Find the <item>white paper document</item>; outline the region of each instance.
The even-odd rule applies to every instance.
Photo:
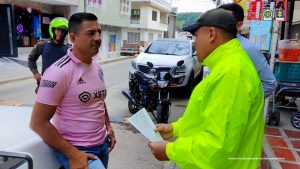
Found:
[[[159,133],[158,133],[154,131],[155,127],[155,126],[148,113],[145,108],[143,108],[128,119],[129,122],[138,130],[149,140],[152,142],[155,141],[159,141],[163,140]]]

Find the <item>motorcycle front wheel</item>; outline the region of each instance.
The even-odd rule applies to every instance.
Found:
[[[159,104],[157,107],[157,123],[163,123],[167,124],[168,123],[169,113],[169,105],[167,104]]]
[[[128,101],[128,108],[130,113],[135,114],[138,110],[137,106],[135,105],[130,101]]]

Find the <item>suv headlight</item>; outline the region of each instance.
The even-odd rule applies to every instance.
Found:
[[[183,65],[176,68],[176,73],[184,73],[186,68],[186,67],[187,66]]]
[[[137,65],[135,61],[133,59],[131,63],[131,64],[134,69],[137,69]]]
[[[158,82],[157,80],[157,84],[159,88],[164,88],[168,86],[168,81],[163,80],[159,80]]]

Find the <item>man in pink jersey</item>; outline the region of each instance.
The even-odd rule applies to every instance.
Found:
[[[30,126],[46,143],[52,147],[59,162],[66,168],[98,169],[107,168],[108,160],[108,153],[113,149],[116,142],[115,136],[110,123],[104,100],[106,96],[106,87],[103,78],[103,72],[101,68],[93,59],[98,52],[101,44],[101,28],[95,15],[90,13],[77,13],[72,15],[69,21],[69,26],[70,38],[74,47],[68,50],[67,54],[52,65],[46,70],[42,78],[39,90],[37,94],[36,100],[31,119]]]

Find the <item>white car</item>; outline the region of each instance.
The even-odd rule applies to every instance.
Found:
[[[52,150],[40,137],[29,128],[29,124],[32,110],[32,107],[14,106],[0,106],[0,126],[1,124],[0,131],[0,169],[59,169],[62,167],[56,159]]]
[[[177,70],[177,74],[173,83],[171,87],[185,87],[189,94],[193,88],[193,84],[196,77],[202,76],[202,65],[198,61],[194,48],[192,40],[184,39],[159,39],[154,41],[142,52],[132,61],[132,65],[129,71],[129,75],[131,78],[135,71],[140,71],[144,73],[147,77],[153,77],[148,66],[147,67],[147,62],[153,63],[155,69],[160,70],[169,70],[176,65],[178,61],[183,60],[184,64]]]

